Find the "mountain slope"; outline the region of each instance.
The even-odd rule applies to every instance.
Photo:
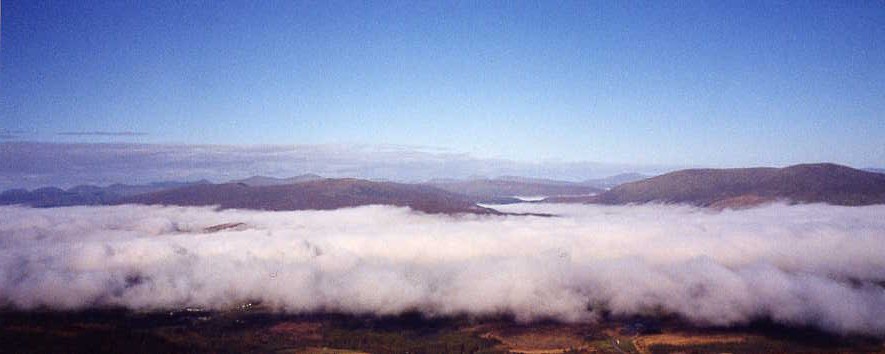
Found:
[[[885,203],[885,175],[863,171],[844,166],[826,163],[797,165],[784,168],[693,169],[678,171],[639,181],[621,185],[586,201],[605,204],[620,204],[653,202],[670,203],[684,203],[702,206],[725,207],[735,207],[753,205],[768,201],[782,199],[797,203],[826,203],[838,205],[864,205]]]
[[[235,183],[208,185],[200,185],[140,195],[122,199],[116,204],[153,204],[195,206],[216,205],[225,209],[288,210],[324,210],[375,204],[407,206],[413,209],[429,213],[469,213],[492,214],[493,210],[476,206],[470,198],[428,186],[404,184],[388,182],[375,182],[357,179],[325,179],[294,184],[263,186],[251,186],[241,183]]]

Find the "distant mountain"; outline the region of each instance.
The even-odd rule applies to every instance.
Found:
[[[582,184],[602,189],[609,189],[616,186],[626,183],[637,181],[648,178],[648,176],[642,174],[636,173],[625,173],[603,178],[586,180],[580,184]]]
[[[823,163],[797,165],[784,168],[693,169],[677,171],[635,182],[623,184],[591,198],[571,202],[588,202],[606,204],[621,204],[654,202],[667,203],[682,203],[720,208],[751,206],[774,200],[785,200],[795,203],[825,203],[839,205],[864,205],[885,203],[885,175],[834,164]]]
[[[45,207],[79,205],[89,205],[100,204],[117,198],[117,196],[105,193],[100,190],[94,190],[85,186],[80,186],[67,191],[54,187],[47,187],[36,189],[31,191],[20,189],[7,190],[0,194],[0,205],[16,205],[18,204],[36,207]]]
[[[320,176],[315,174],[306,174],[288,178],[279,178],[263,176],[255,176],[240,180],[233,181],[230,183],[242,183],[251,186],[263,186],[284,185],[291,184],[314,181],[324,179]]]
[[[588,195],[601,192],[601,189],[572,182],[524,178],[518,177],[504,177],[495,179],[449,180],[433,180],[426,183],[429,185],[444,190],[469,196],[480,202],[517,202],[521,200],[512,197],[520,196],[524,197],[574,195]]]
[[[205,206],[216,205],[224,209],[289,210],[325,210],[374,204],[405,206],[428,213],[470,213],[491,214],[498,213],[493,210],[477,206],[473,200],[465,196],[424,185],[417,185],[386,182],[375,182],[357,179],[323,179],[292,184],[260,186],[250,186],[244,183],[211,184],[190,186],[176,189],[138,195],[121,199],[114,204],[154,204],[192,206]]]
[[[862,170],[876,173],[885,174],[885,169],[881,168],[866,168]]]
[[[526,177],[516,176],[502,176],[495,178],[495,180],[504,181],[518,182],[534,184],[553,185],[575,185],[580,184],[575,182],[558,180],[551,179],[537,178]]]
[[[149,184],[141,185],[114,184],[104,188],[104,191],[122,196],[128,196],[159,191],[183,187],[186,186],[202,184],[211,184],[206,179],[193,182],[154,182]]]
[[[82,205],[93,205],[110,204],[128,196],[165,190],[198,184],[208,184],[208,181],[203,180],[195,182],[159,182],[146,185],[134,185],[116,184],[105,187],[89,185],[81,185],[65,190],[55,187],[46,187],[32,190],[18,189],[8,190],[0,193],[0,205],[26,205],[34,207],[52,207]]]

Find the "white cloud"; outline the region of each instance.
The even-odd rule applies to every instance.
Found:
[[[331,311],[390,314],[416,309],[431,315],[511,313],[521,320],[552,318],[567,321],[592,321],[602,309],[618,314],[674,313],[700,324],[729,325],[765,317],[784,323],[814,325],[833,332],[885,335],[885,234],[885,206],[843,207],[820,205],[776,205],[748,210],[716,212],[682,206],[655,206],[606,207],[600,206],[526,204],[501,207],[509,211],[553,212],[561,217],[444,216],[419,214],[403,208],[373,206],[329,211],[267,212],[174,207],[131,206],[40,209],[0,207],[0,249],[0,301],[19,307],[77,308],[117,304],[138,310],[189,306],[224,308],[257,299],[281,311]],[[229,222],[246,222],[247,228],[202,234],[202,228]]]

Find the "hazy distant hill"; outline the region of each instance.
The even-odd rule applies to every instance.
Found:
[[[100,204],[118,198],[117,195],[105,193],[100,189],[97,190],[86,186],[72,188],[69,192],[55,187],[47,187],[35,189],[31,191],[20,189],[7,190],[0,194],[0,205],[14,205],[18,204],[36,207],[68,206],[73,205],[87,205]]]
[[[115,184],[105,187],[101,187],[90,185],[81,185],[65,190],[55,187],[47,187],[35,189],[30,191],[23,189],[12,189],[0,193],[0,205],[14,205],[18,204],[36,207],[52,207],[82,205],[96,205],[113,203],[125,197],[140,194],[154,192],[198,184],[208,184],[208,181],[203,180],[195,182],[157,182],[145,185],[135,185]]]
[[[586,180],[580,184],[591,186],[602,189],[607,189],[626,183],[637,181],[648,178],[648,176],[642,174],[636,173],[625,173],[603,178]]]
[[[526,177],[516,176],[502,176],[495,178],[495,180],[517,182],[529,183],[533,184],[556,185],[567,185],[565,186],[580,184],[575,182],[558,180],[553,179],[539,178]],[[478,179],[483,179],[481,178],[475,178]]]
[[[571,182],[511,177],[504,177],[495,179],[447,180],[429,180],[428,185],[451,192],[467,195],[479,201],[488,202],[498,202],[519,201],[515,199],[509,200],[516,196],[547,196],[570,195],[586,195],[593,194],[603,191],[598,188]]]
[[[833,164],[803,164],[782,168],[695,169],[678,171],[618,186],[597,196],[581,201],[608,204],[620,204],[653,202],[672,203],[684,203],[702,206],[721,207],[741,207],[774,200],[786,200],[798,203],[826,203],[838,205],[863,205],[885,203],[885,175]]]
[[[231,183],[242,183],[251,186],[263,186],[282,185],[291,184],[314,181],[324,179],[320,176],[315,174],[306,174],[287,178],[279,178],[263,176],[253,176],[245,179],[232,181]]]
[[[243,183],[237,183],[198,185],[134,196],[122,199],[117,204],[133,203],[138,204],[154,204],[196,206],[218,205],[222,208],[252,209],[261,210],[323,210],[374,204],[405,206],[428,213],[496,213],[495,211],[477,206],[471,198],[423,185],[415,185],[387,182],[375,182],[357,179],[324,179],[293,184],[262,186],[249,186]]]

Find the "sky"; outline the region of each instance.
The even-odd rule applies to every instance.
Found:
[[[553,1],[386,1],[382,2],[330,1],[79,1],[3,0],[0,40],[0,142],[111,143],[250,145],[388,145],[426,147],[456,154],[524,162],[550,161],[661,165],[756,166],[828,161],[859,167],[885,167],[885,1],[717,1],[713,2]]]

